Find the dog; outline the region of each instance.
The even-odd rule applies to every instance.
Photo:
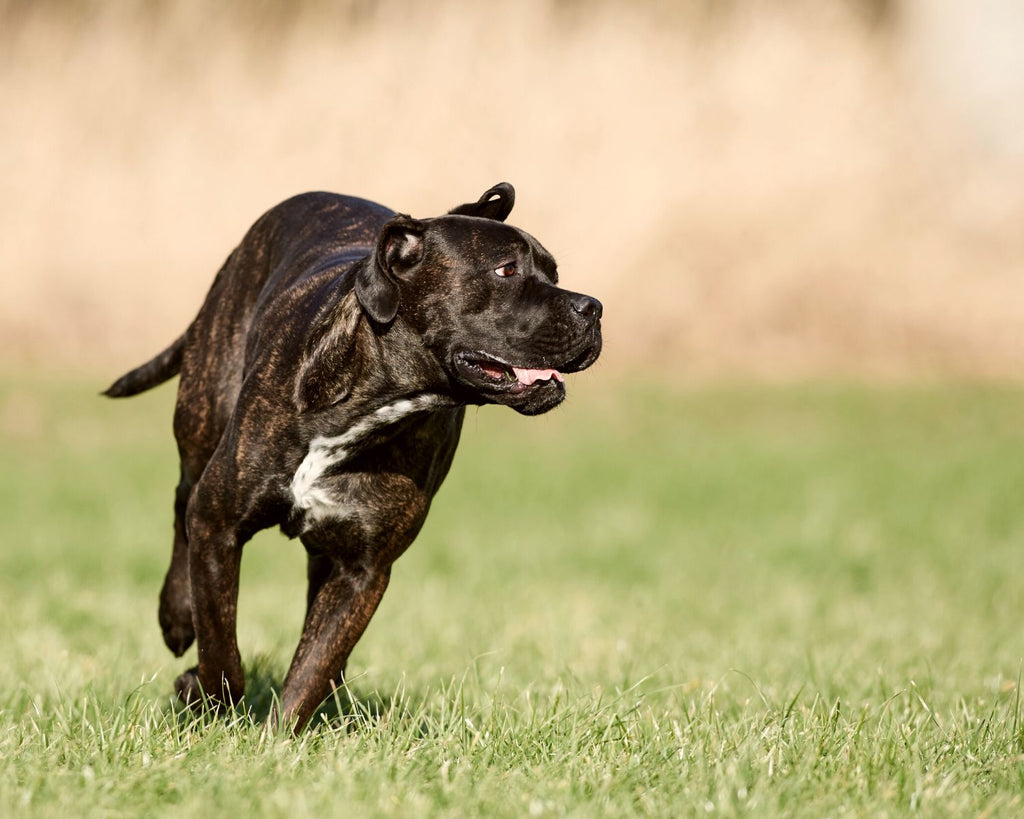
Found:
[[[180,479],[175,493],[173,551],[159,600],[159,621],[166,645],[178,657],[196,641],[199,664],[176,678],[175,692],[183,703],[224,708],[243,696],[244,676],[235,631],[242,546],[259,530],[277,526],[307,550],[308,591],[304,629],[270,722],[300,730],[342,679],[348,657],[386,591],[392,564],[413,541],[452,462],[467,405],[501,404],[528,416],[548,412],[565,399],[564,374],[584,370],[600,355],[602,304],[593,297],[559,288],[555,259],[531,235],[505,223],[516,198],[512,185],[500,182],[474,201],[433,219],[414,219],[363,199],[323,192],[298,195],[271,209],[254,224],[220,269],[197,316],[181,337],[155,358],[122,376],[104,394],[113,397],[132,396],[181,374],[173,425],[180,456]]]

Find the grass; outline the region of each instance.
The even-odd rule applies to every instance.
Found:
[[[349,690],[313,730],[289,742],[263,736],[259,720],[277,689],[296,640],[302,611],[304,566],[300,546],[268,532],[249,545],[244,563],[239,636],[249,677],[249,708],[222,720],[184,715],[171,704],[172,681],[183,665],[161,647],[155,599],[169,553],[174,454],[169,425],[172,388],[116,404],[93,396],[101,383],[39,378],[0,380],[0,655],[0,813],[7,815],[315,814],[392,815],[746,815],[757,816],[1014,815],[1024,792],[1024,738],[1020,695],[1024,590],[1018,567],[1024,543],[1024,392],[1017,388],[737,387],[685,391],[646,384],[602,383],[581,378],[567,407],[536,420],[493,409],[471,412],[455,467],[418,542],[399,562],[385,601],[350,662]]]

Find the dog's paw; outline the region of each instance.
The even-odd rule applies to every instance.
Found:
[[[204,698],[203,691],[198,679],[198,667],[193,667],[180,675],[175,682],[175,691],[179,699],[185,706],[195,709],[202,705]]]
[[[190,620],[187,625],[176,625],[168,621],[167,623],[162,616],[160,621],[164,642],[176,657],[181,657],[194,641],[195,634]]]
[[[203,686],[199,677],[198,665],[181,674],[175,681],[175,691],[180,702],[193,710],[206,709],[219,713],[223,713],[235,705],[240,703],[244,689],[244,680],[238,679],[233,686],[228,680],[222,680],[221,690],[212,690]]]
[[[191,600],[187,597],[173,596],[169,591],[167,583],[161,593],[158,614],[158,618],[164,641],[167,646],[176,657],[181,657],[195,640],[195,633],[192,619]]]

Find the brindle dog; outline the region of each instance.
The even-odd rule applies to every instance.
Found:
[[[600,301],[558,287],[555,260],[531,235],[503,223],[515,202],[513,186],[503,183],[441,217],[416,220],[365,200],[329,193],[309,193],[287,200],[259,218],[221,268],[194,322],[168,349],[112,384],[106,395],[131,396],[181,373],[174,422],[181,463],[175,502],[175,534],[171,563],[160,595],[159,618],[165,642],[178,657],[196,640],[199,664],[176,679],[176,692],[185,703],[238,701],[245,683],[236,637],[239,567],[244,543],[259,530],[277,525],[290,537],[299,537],[308,552],[308,595],[304,629],[281,693],[278,720],[299,730],[331,692],[388,585],[392,564],[414,540],[454,456],[466,405],[496,403],[530,416],[551,410],[566,397],[563,375],[589,367],[601,352]]]

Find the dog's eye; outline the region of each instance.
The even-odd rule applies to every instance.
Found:
[[[515,274],[516,270],[516,266],[515,263],[510,262],[495,268],[493,272],[500,277],[509,277]]]

